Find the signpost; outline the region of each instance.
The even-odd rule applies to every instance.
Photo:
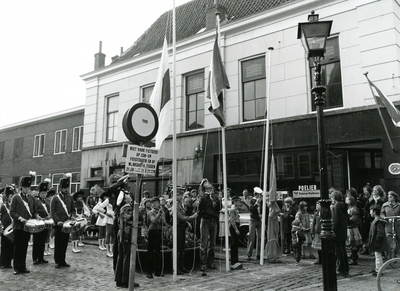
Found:
[[[145,103],[138,103],[126,111],[122,121],[122,125],[125,135],[133,144],[128,144],[126,151],[125,172],[131,174],[136,174],[136,190],[133,211],[133,224],[131,240],[130,268],[129,275],[129,283],[128,287],[130,291],[134,290],[136,263],[137,240],[138,232],[138,221],[140,197],[142,174],[155,175],[158,158],[158,149],[142,147],[142,145],[150,140],[156,135],[159,125],[157,115],[153,108],[149,105]],[[125,152],[123,148],[123,153]]]

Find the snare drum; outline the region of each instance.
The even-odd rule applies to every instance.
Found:
[[[71,220],[68,220],[63,223],[62,232],[67,233],[71,233],[76,232],[76,222]]]
[[[24,230],[25,231],[31,233],[37,233],[42,231],[45,229],[45,225],[44,221],[35,219],[30,219],[25,223]]]
[[[11,224],[6,228],[5,229],[3,235],[8,238],[12,243],[14,240],[13,225]]]
[[[77,226],[77,230],[79,230],[87,226],[88,223],[86,218],[78,218],[77,220],[76,218]]]
[[[45,220],[44,221],[45,225],[45,229],[52,229],[54,224],[54,222],[52,218]]]

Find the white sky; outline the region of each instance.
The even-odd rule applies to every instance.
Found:
[[[99,46],[99,41],[102,41],[102,51],[106,56],[106,66],[111,63],[111,56],[120,55],[120,48],[128,49],[141,34],[163,13],[173,8],[173,0],[0,0],[0,127],[33,118],[53,113],[85,104],[85,84],[79,76],[94,70],[94,54],[98,52]],[[191,0],[175,0],[176,7]]]

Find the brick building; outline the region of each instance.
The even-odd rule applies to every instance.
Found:
[[[37,185],[46,178],[50,178],[57,191],[59,179],[66,173],[72,173],[71,188],[71,193],[76,192],[80,187],[81,165],[81,154],[83,130],[84,106],[80,106],[71,109],[5,126],[0,128],[0,178],[1,186],[4,187],[9,184],[19,184],[20,177],[28,175],[30,171],[35,171],[37,175],[35,180],[31,185]]]

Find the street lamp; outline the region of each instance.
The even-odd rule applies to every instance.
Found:
[[[308,22],[298,24],[298,38],[302,40],[303,46],[306,51],[308,60],[314,62],[315,70],[314,77],[315,85],[311,91],[315,96],[314,103],[316,105],[317,117],[318,151],[319,159],[321,211],[320,210],[321,224],[322,263],[323,275],[323,282],[324,290],[337,290],[336,263],[335,253],[334,234],[332,230],[332,216],[330,208],[331,202],[328,191],[327,165],[325,139],[324,118],[323,108],[325,103],[324,96],[326,89],[321,83],[321,67],[320,60],[324,58],[326,41],[330,34],[332,21],[318,21],[319,16],[312,11],[308,18]]]

